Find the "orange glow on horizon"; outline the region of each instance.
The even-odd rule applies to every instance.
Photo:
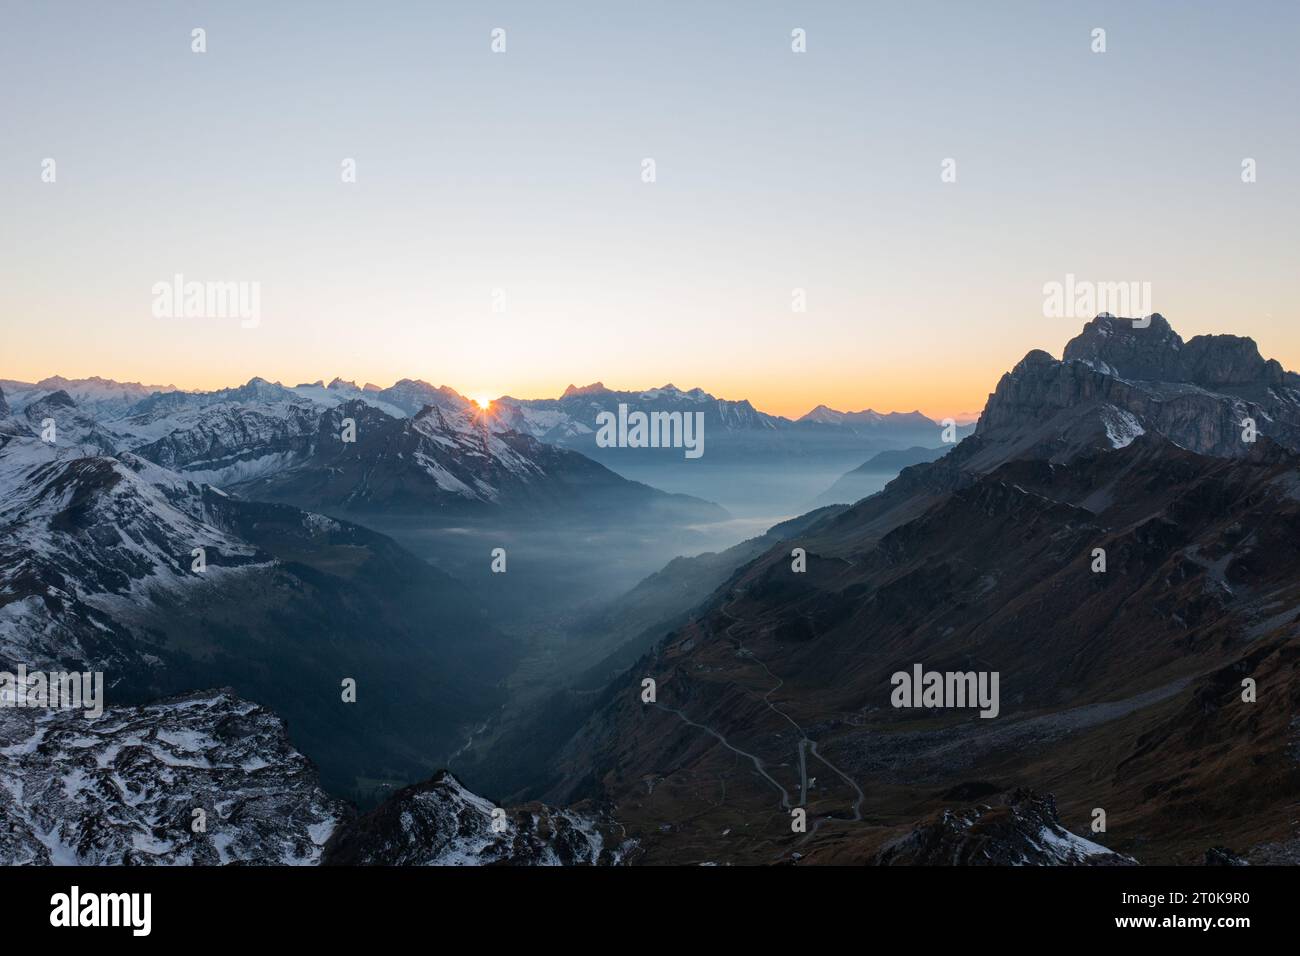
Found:
[[[717,398],[732,401],[748,400],[758,411],[797,420],[821,404],[842,412],[855,412],[870,408],[882,413],[919,411],[936,420],[951,416],[961,422],[977,418],[1003,370],[991,368],[983,372],[965,368],[960,377],[951,374],[874,376],[853,372],[810,379],[798,375],[787,381],[764,375],[760,383],[731,371],[703,381],[700,376],[662,376],[657,380],[620,380],[603,375],[604,384],[613,391],[635,392],[656,388],[672,381],[685,392],[698,386]],[[47,368],[0,368],[0,378],[34,383],[55,376],[73,380],[97,376],[122,382],[136,382],[188,391],[210,391],[240,386],[256,375],[287,386],[330,378],[308,372],[274,375],[263,369],[230,369],[224,373],[192,368],[193,375],[159,375],[157,368],[114,369],[76,362],[76,367]],[[535,379],[521,381],[495,396],[479,389],[465,396],[480,414],[492,414],[497,397],[508,395],[521,400],[554,399],[562,395],[570,380],[581,388],[596,376],[571,375],[554,381]],[[460,391],[454,379],[433,373],[391,373],[358,377],[357,381],[374,382],[382,388],[404,377],[421,378],[437,387],[445,385]]]

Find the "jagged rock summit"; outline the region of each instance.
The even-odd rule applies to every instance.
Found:
[[[979,472],[1010,457],[1030,455],[1062,462],[1082,450],[1125,447],[1141,434],[1153,432],[1188,450],[1217,457],[1246,457],[1256,437],[1266,437],[1291,450],[1300,450],[1300,376],[1261,356],[1253,339],[1230,335],[1203,335],[1184,341],[1161,315],[1156,314],[1143,321],[1099,315],[1065,346],[1061,361],[1038,349],[1030,352],[1002,378],[990,397],[974,435],[978,441],[961,455]]]

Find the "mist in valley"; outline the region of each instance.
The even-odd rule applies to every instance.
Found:
[[[514,639],[500,706],[488,718],[467,720],[461,728],[461,743],[444,760],[472,789],[529,799],[545,789],[549,757],[586,719],[608,682],[634,663],[743,563],[770,547],[779,536],[767,532],[818,509],[817,499],[846,472],[839,465],[766,467],[752,464],[701,465],[697,462],[639,463],[614,469],[625,477],[671,493],[699,498],[721,505],[727,513],[718,520],[694,522],[666,520],[634,511],[604,514],[597,520],[572,515],[550,518],[504,514],[451,522],[422,515],[365,515],[360,520],[460,582],[494,628]],[[881,473],[870,480],[882,488],[895,473]]]

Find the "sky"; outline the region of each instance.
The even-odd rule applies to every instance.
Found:
[[[1296,307],[1300,171],[1300,3],[1078,3],[656,2],[77,3],[0,1],[0,378],[101,377],[202,389],[239,384],[256,375],[290,384],[340,377],[385,386],[405,376],[451,386],[468,395],[556,396],[570,383],[644,389],[672,382],[796,417],[815,406],[976,414],[1001,375],[1033,347],[1057,354],[1088,316],[1044,314],[1047,282],[1148,282],[1153,306],[1185,336],[1215,332],[1254,336],[1264,354],[1300,370],[1300,315]],[[188,282],[241,282],[261,296],[255,327],[227,315],[158,315],[158,286],[179,274]],[[206,53],[193,52],[193,29],[205,30]],[[793,30],[805,31],[806,53],[792,52]],[[504,29],[505,52],[492,52],[494,29]],[[1255,182],[1243,182],[1243,160],[1254,160]]]

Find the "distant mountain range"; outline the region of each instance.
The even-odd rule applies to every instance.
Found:
[[[0,389],[12,395],[21,396],[28,401],[58,392],[64,392],[82,408],[95,414],[115,415],[157,393],[176,392],[175,386],[145,385],[133,382],[119,382],[98,377],[72,380],[55,375],[34,383],[0,379]]]
[[[62,441],[110,455],[128,451],[200,483],[212,484],[245,497],[287,502],[328,511],[418,512],[427,517],[484,513],[502,509],[535,516],[577,512],[591,516],[620,509],[672,521],[709,521],[727,517],[719,507],[681,495],[669,495],[621,477],[586,458],[507,429],[451,390],[406,380],[388,389],[367,391],[341,381],[290,388],[256,378],[241,387],[205,393],[157,392],[128,404],[99,402],[88,410],[63,390],[33,389],[8,396],[8,412],[34,434],[40,434],[43,421],[54,421]],[[345,423],[350,421],[355,442],[343,442]]]
[[[12,406],[18,410],[57,393],[66,394],[84,413],[125,436],[159,439],[196,418],[194,411],[211,406],[308,404],[326,408],[361,400],[393,417],[415,417],[430,405],[448,415],[468,419],[493,432],[515,431],[549,444],[572,448],[594,457],[663,454],[659,449],[601,449],[596,445],[597,415],[605,411],[617,412],[619,404],[647,412],[703,412],[710,463],[729,463],[756,457],[857,459],[886,448],[938,447],[942,425],[919,412],[843,412],[821,405],[796,420],[756,410],[749,401],[720,399],[698,388],[683,391],[672,385],[638,391],[609,389],[599,382],[583,387],[569,386],[559,399],[517,399],[506,395],[494,401],[489,414],[483,415],[476,404],[451,388],[406,378],[385,389],[368,383],[363,386],[338,378],[290,387],[255,377],[242,386],[206,392],[194,392],[93,378],[74,381],[56,376],[34,383],[0,380]],[[960,426],[959,438],[970,432],[972,426]]]
[[[238,387],[201,392],[55,377],[36,383],[8,382],[4,389],[13,413],[33,429],[52,418],[69,438],[111,454],[122,449],[224,489],[315,508],[353,512],[403,509],[447,516],[510,512],[627,512],[648,509],[670,521],[716,521],[726,515],[705,502],[722,501],[726,509],[769,514],[796,513],[839,475],[879,451],[942,447],[943,426],[919,413],[838,412],[823,405],[797,420],[762,413],[748,402],[719,399],[700,389],[609,390],[599,383],[581,388],[570,386],[558,400],[497,399],[487,411],[450,388],[407,378],[386,389],[337,379],[289,387],[257,377]],[[689,461],[678,448],[601,447],[597,442],[598,416],[621,408],[633,411],[699,415],[703,418],[703,455]],[[364,424],[357,437],[367,448],[343,447],[335,430],[345,417]],[[607,473],[553,448],[574,452],[605,466]],[[959,440],[973,429],[962,425],[954,434]],[[620,482],[618,476],[650,487]]]
[[[873,411],[839,412],[822,405],[795,421],[756,410],[750,402],[720,399],[698,388],[684,392],[672,385],[641,391],[613,391],[599,382],[583,387],[570,386],[559,399],[519,400],[507,396],[496,401],[495,408],[503,424],[547,442],[573,448],[616,468],[630,459],[667,461],[672,454],[664,449],[599,448],[596,442],[597,416],[603,412],[617,413],[620,405],[647,412],[703,413],[706,451],[698,463],[717,466],[741,463],[786,464],[795,459],[807,462],[860,461],[868,452],[915,445],[940,446],[942,425],[918,412],[881,414]],[[970,427],[959,429],[959,437],[968,434]]]

